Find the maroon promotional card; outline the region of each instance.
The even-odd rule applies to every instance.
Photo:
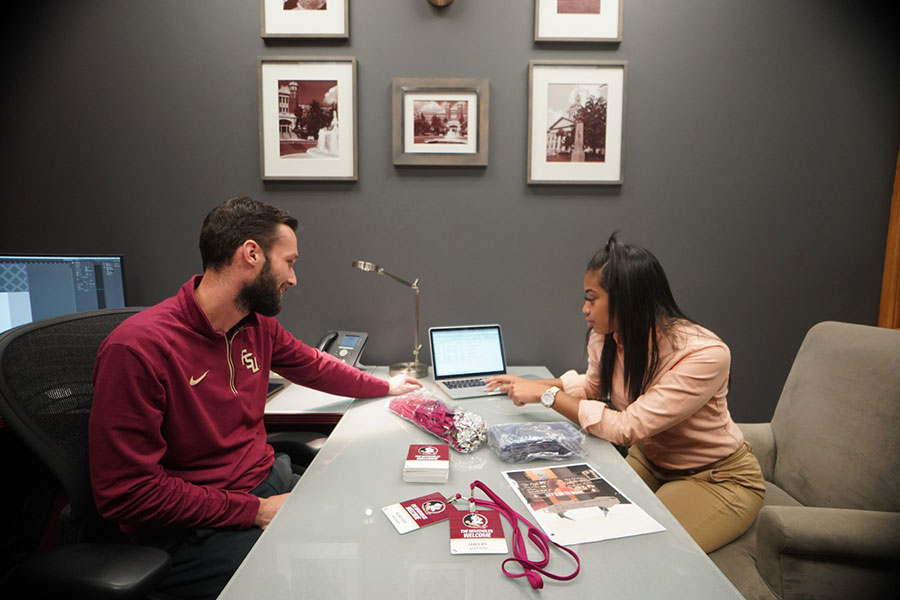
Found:
[[[449,461],[449,445],[445,444],[411,444],[409,448],[406,460],[412,461],[418,465],[439,461]]]
[[[448,504],[444,496],[438,492],[384,507],[381,509],[401,535],[428,525],[445,520],[453,513],[457,512],[455,508]]]
[[[452,554],[506,554],[508,550],[500,514],[495,511],[484,511],[472,512],[456,510],[450,517],[450,550]]]
[[[450,468],[449,445],[445,444],[413,444],[409,446],[403,470],[403,481],[408,482],[433,483],[443,483],[448,481]]]

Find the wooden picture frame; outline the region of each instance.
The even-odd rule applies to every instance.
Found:
[[[626,62],[592,61],[532,60],[529,64],[529,96],[527,162],[527,184],[623,184],[623,160]]]
[[[540,42],[605,42],[618,43],[622,41],[623,11],[624,0],[535,0],[535,19],[534,40]]]
[[[489,135],[489,79],[447,78],[393,78],[392,83],[392,149],[394,165],[486,166],[488,161]]]
[[[357,123],[357,65],[355,57],[264,57],[259,59],[259,120],[261,177],[265,180],[358,180]]]
[[[260,0],[260,14],[261,36],[265,38],[332,38],[345,39],[349,38],[349,0]]]

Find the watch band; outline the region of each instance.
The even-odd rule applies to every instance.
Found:
[[[544,391],[541,396],[540,400],[543,405],[548,408],[552,408],[555,401],[556,395],[561,391],[559,387],[555,386],[551,386],[551,387]]]

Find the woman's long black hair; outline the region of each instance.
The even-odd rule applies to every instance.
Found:
[[[624,379],[629,403],[635,401],[648,387],[658,367],[659,357],[657,327],[664,333],[678,320],[690,321],[677,305],[664,272],[658,260],[646,249],[619,241],[615,232],[589,262],[587,272],[598,272],[598,285],[608,293],[609,323],[616,323],[616,330],[624,348]],[[602,398],[609,397],[618,344],[613,335],[606,335],[600,359],[600,389]]]

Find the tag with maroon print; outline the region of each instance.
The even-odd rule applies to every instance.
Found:
[[[404,534],[418,529],[427,525],[445,520],[453,513],[458,511],[447,502],[445,497],[439,493],[433,493],[428,495],[383,507],[382,510],[400,534]]]
[[[454,514],[450,514],[450,550],[452,554],[506,554],[508,550],[500,514],[495,511],[484,511],[472,512],[456,510]]]

